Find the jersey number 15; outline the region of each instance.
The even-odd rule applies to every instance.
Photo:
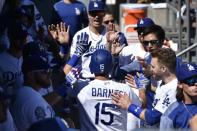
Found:
[[[107,109],[105,108],[115,108],[115,105],[111,104],[103,103],[98,102],[100,103],[98,103],[95,105],[96,113],[95,124],[98,124],[99,122],[99,116],[102,115],[108,115],[110,119],[108,120],[110,121],[106,121],[102,119],[100,120],[102,124],[107,125],[111,125],[113,122],[114,115],[110,112],[105,110]],[[101,112],[100,109],[100,105],[101,107]]]

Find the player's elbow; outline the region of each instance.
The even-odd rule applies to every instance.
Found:
[[[151,124],[151,126],[156,124],[160,122],[160,118],[162,114],[162,113],[156,110],[146,110],[145,115],[145,120],[150,126]]]

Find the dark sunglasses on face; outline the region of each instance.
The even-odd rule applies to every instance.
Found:
[[[102,11],[93,11],[89,12],[89,15],[93,17],[98,16],[104,16],[105,13]]]
[[[143,45],[148,46],[150,42],[151,45],[159,45],[160,43],[160,41],[158,40],[152,40],[150,41],[143,41]]]
[[[111,23],[109,22],[114,23],[114,20],[108,20],[103,22],[106,24],[107,24]]]
[[[181,81],[181,83],[184,83],[190,86],[194,86],[195,84],[196,82],[197,84],[197,77],[193,77],[195,78],[191,78]]]

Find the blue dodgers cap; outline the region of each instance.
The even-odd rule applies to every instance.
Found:
[[[146,17],[146,18],[139,19],[137,23],[137,27],[133,28],[136,30],[138,28],[147,27],[155,25],[155,24],[151,18]]]
[[[196,64],[184,63],[182,64],[178,67],[177,74],[176,74],[179,81],[181,81],[185,80],[194,76],[197,76],[197,65]]]
[[[26,57],[25,58],[23,62],[22,68],[24,73],[26,73],[30,71],[42,70],[46,70],[49,69],[49,66],[47,58],[43,56],[35,55],[30,55]]]
[[[29,131],[67,131],[68,129],[68,127],[62,119],[58,117],[54,117],[56,118],[47,118],[34,123],[35,124],[32,124],[28,130]]]
[[[91,0],[89,2],[89,4],[88,8],[89,6],[88,10],[89,12],[94,11],[105,11],[105,3],[103,1],[99,0]]]

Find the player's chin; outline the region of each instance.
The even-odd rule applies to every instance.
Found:
[[[197,95],[193,96],[191,96],[192,100],[193,103],[197,103]]]
[[[94,21],[96,22],[93,22],[94,27],[101,27],[102,25],[102,23],[100,22]]]

